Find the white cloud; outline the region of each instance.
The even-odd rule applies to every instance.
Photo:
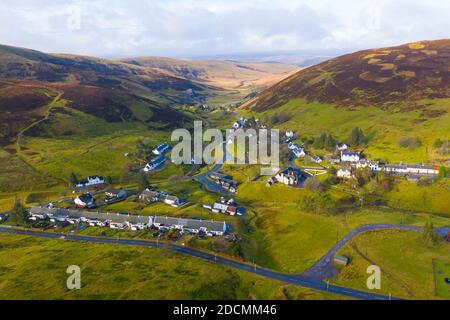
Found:
[[[180,56],[263,51],[281,51],[339,49],[350,50],[391,45],[423,39],[447,38],[450,22],[446,16],[450,8],[450,2],[435,0],[397,1],[383,0],[345,0],[341,1],[327,0],[308,1],[304,0],[131,0],[124,1],[112,0],[75,0],[69,1],[43,0],[38,2],[33,0],[3,0],[0,12],[0,43],[22,46],[50,52],[65,52],[96,55],[121,55],[125,56],[148,55],[161,55]],[[80,9],[80,29],[70,27],[77,18],[68,12],[72,5]],[[72,19],[72,24],[68,24],[68,19]]]

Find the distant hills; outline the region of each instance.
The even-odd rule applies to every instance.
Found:
[[[111,60],[64,54],[49,54],[29,49],[0,45],[0,144],[8,143],[26,126],[44,117],[45,107],[57,96],[68,102],[67,106],[74,109],[110,122],[140,121],[159,128],[179,126],[190,117],[172,107],[177,105],[204,102],[210,97],[225,95],[232,91],[240,97],[244,97],[251,92],[259,91],[277,82],[297,69],[297,66],[269,63],[243,64],[225,61],[189,61],[161,58],[143,58]]]
[[[255,89],[266,88],[291,74],[299,69],[296,65],[271,62],[247,62],[231,61],[209,60],[185,60],[157,57],[143,57],[145,58],[125,59],[115,60],[124,63],[138,66],[157,71],[172,77],[179,77],[203,84],[226,89],[244,89],[253,88]]]
[[[275,109],[284,105],[292,99],[298,98],[341,106],[350,108],[356,106],[375,106],[383,109],[398,108],[405,110],[420,107],[420,101],[425,99],[444,98],[450,97],[450,39],[418,42],[394,47],[366,50],[338,57],[300,71],[265,91],[245,106],[256,111]]]

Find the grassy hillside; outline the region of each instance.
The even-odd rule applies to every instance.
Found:
[[[419,102],[424,99],[445,98],[450,98],[450,40],[445,40],[417,42],[396,47],[367,50],[339,57],[301,71],[270,88],[248,104],[248,108],[259,111],[277,108],[296,98],[303,98],[309,101],[316,101],[338,105],[346,109],[356,106],[372,106],[393,111],[423,109],[427,105]]]
[[[363,151],[372,159],[382,159],[392,162],[411,162],[415,163],[428,162],[439,163],[448,159],[448,155],[438,153],[434,145],[437,139],[450,140],[450,99],[434,99],[421,101],[428,105],[427,112],[420,110],[413,110],[401,112],[392,112],[388,110],[383,110],[374,106],[356,107],[350,110],[328,104],[316,102],[308,102],[302,99],[293,99],[281,107],[276,109],[266,111],[262,114],[247,111],[243,113],[269,119],[279,115],[285,116],[287,121],[276,125],[279,129],[293,129],[301,136],[318,138],[324,132],[332,133],[338,140],[346,141],[353,128],[358,127],[362,129],[365,135],[369,138],[367,148]],[[420,140],[420,145],[415,148],[406,148],[399,145],[400,139],[405,138],[416,138]],[[442,114],[437,117],[428,115],[435,110]]]
[[[268,119],[269,124],[276,117],[284,119],[271,124],[284,129],[296,129],[299,135],[316,137],[325,132],[331,133],[340,140],[348,143],[347,138],[354,127],[362,128],[368,139],[368,146],[365,152],[372,159],[382,159],[392,162],[430,162],[435,164],[444,163],[448,158],[448,150],[439,150],[435,146],[436,140],[446,141],[450,139],[450,63],[450,39],[438,41],[426,41],[389,48],[367,50],[339,57],[301,71],[275,85],[244,105],[243,109],[256,116]],[[417,141],[414,147],[403,147],[401,141]]]

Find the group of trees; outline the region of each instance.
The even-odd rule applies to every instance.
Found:
[[[329,151],[334,151],[339,141],[330,133],[322,133],[318,138],[312,139],[307,137],[301,139],[305,143],[312,144],[313,147],[317,149],[323,149]],[[347,144],[353,147],[363,146],[368,142],[368,138],[358,126],[351,131],[346,141]]]
[[[272,126],[284,123],[290,120],[291,118],[291,117],[288,113],[282,112],[280,112],[269,116],[265,116],[263,119],[263,122]]]
[[[360,146],[361,146],[367,143],[367,138],[359,127],[355,127],[351,132],[347,140],[347,143],[351,146],[355,146],[353,147]]]
[[[28,208],[27,210],[23,204],[16,200],[16,202],[12,211],[11,212],[10,216],[10,220],[14,226],[28,226],[29,224],[29,215]]]
[[[324,149],[330,151],[334,151],[336,147],[337,142],[336,140],[331,134],[327,133],[323,133],[320,137],[314,140],[313,147],[317,149]]]
[[[450,154],[450,140],[445,140],[437,139],[434,144],[434,147],[439,155],[446,155]]]
[[[319,214],[335,214],[337,210],[336,204],[328,193],[313,193],[305,196],[301,199],[299,204],[302,209],[308,212]]]

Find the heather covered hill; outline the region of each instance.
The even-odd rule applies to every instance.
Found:
[[[382,109],[409,110],[425,106],[420,101],[424,99],[450,98],[450,39],[433,41],[425,41],[407,44],[396,47],[367,50],[342,56],[303,70],[275,85],[247,104],[247,108],[257,111],[262,111],[277,108],[287,103],[292,99],[298,98],[350,108],[356,106],[375,106]]]

